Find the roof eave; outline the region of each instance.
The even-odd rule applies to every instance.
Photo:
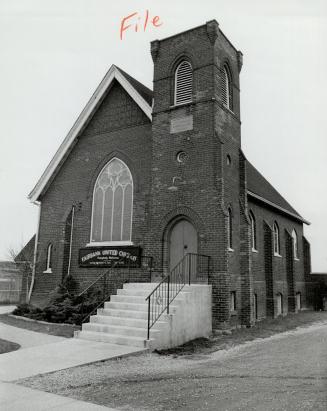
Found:
[[[252,197],[276,209],[283,213],[288,215],[297,220],[307,225],[308,225],[312,224],[299,215],[296,214],[291,212],[284,208],[270,201],[259,195],[254,193],[249,190],[247,190],[247,194]]]

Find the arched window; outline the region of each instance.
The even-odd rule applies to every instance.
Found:
[[[230,207],[228,209],[228,215],[227,220],[228,218],[227,225],[227,241],[228,249],[231,250],[233,249],[233,220],[232,211]]]
[[[273,236],[274,250],[274,254],[276,255],[280,255],[280,243],[279,228],[277,223],[275,222],[274,221],[273,230]]]
[[[256,223],[254,215],[251,210],[249,214],[251,229],[251,246],[252,250],[256,250],[257,248],[256,230]]]
[[[174,101],[174,105],[178,105],[187,103],[192,102],[193,78],[193,72],[191,64],[188,61],[184,60],[177,67],[175,73],[175,82]]]
[[[292,232],[293,244],[293,249],[294,259],[298,259],[298,243],[297,234],[294,228]]]
[[[53,246],[52,243],[50,243],[47,248],[46,265],[46,270],[43,272],[48,273],[52,273],[52,250]]]
[[[222,74],[222,99],[223,103],[229,110],[233,111],[233,89],[231,72],[229,67],[226,63],[223,67]]]
[[[115,157],[103,168],[98,177],[95,184],[93,196],[92,217],[91,242],[111,242],[122,241],[131,242],[133,196],[133,181],[131,173],[129,169],[125,163]]]

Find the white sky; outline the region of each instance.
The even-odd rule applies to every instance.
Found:
[[[149,50],[149,42],[193,27],[215,18],[226,35],[245,56],[241,76],[242,144],[245,154],[263,174],[312,225],[305,228],[306,237],[311,241],[313,270],[327,272],[327,141],[326,124],[327,22],[327,2],[322,0],[121,0],[114,2],[109,0],[0,0],[0,74],[1,152],[0,175],[1,200],[0,209],[0,259],[7,259],[9,247],[18,248],[30,238],[36,229],[37,207],[29,203],[26,197],[37,181],[85,104],[112,63],[116,64],[147,85],[152,88],[152,62]],[[123,17],[136,11],[142,15],[147,8],[151,15],[160,15],[163,25],[156,29],[149,27],[146,33],[128,31],[124,41],[119,41],[119,25]]]

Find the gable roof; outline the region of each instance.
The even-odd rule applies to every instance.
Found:
[[[75,144],[79,134],[84,128],[92,117],[102,100],[102,99],[114,80],[119,83],[142,110],[151,121],[152,119],[152,91],[116,66],[112,65],[88,102],[74,124],[57,151],[37,183],[28,196],[32,202],[37,202],[40,196],[56,172],[63,163],[69,153]]]
[[[282,212],[287,214],[292,217],[304,223],[311,224],[303,218],[286,200],[263,176],[247,159],[247,183],[248,195]]]

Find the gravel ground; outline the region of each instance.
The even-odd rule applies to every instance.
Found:
[[[262,339],[257,339],[230,349],[207,353],[202,348],[190,355],[160,355],[155,353],[92,364],[27,379],[17,382],[30,387],[128,411],[141,411],[206,410],[210,411],[225,410],[305,410],[326,411],[327,405],[327,322]]]

